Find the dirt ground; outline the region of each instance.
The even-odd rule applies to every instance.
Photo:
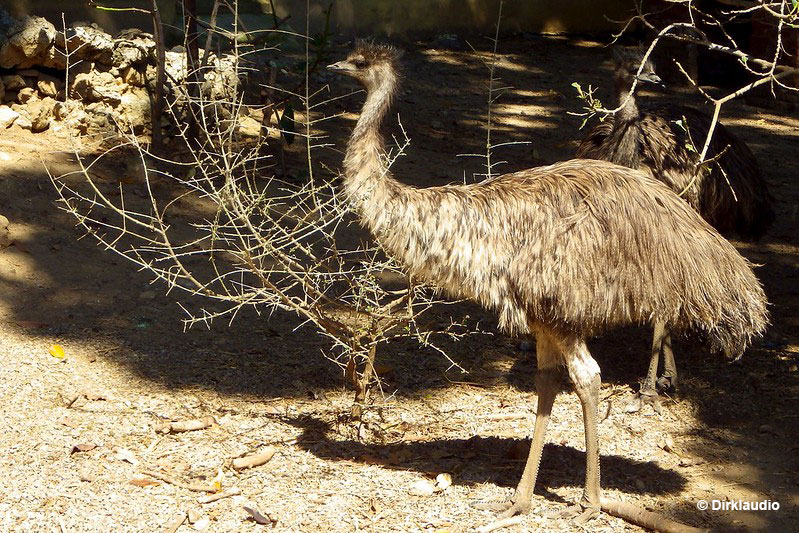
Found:
[[[0,531],[169,531],[174,520],[190,510],[209,520],[179,526],[178,531],[256,531],[272,527],[249,520],[245,507],[257,508],[279,531],[464,531],[491,521],[493,514],[469,507],[469,501],[507,498],[521,475],[536,402],[534,353],[517,350],[517,341],[498,334],[476,336],[444,347],[469,373],[454,371],[442,356],[406,341],[381,347],[379,358],[386,367],[384,390],[357,425],[348,417],[353,397],[339,368],[319,355],[326,342],[292,315],[276,314],[270,320],[246,312],[233,323],[184,332],[175,298],[126,261],[79,237],[71,216],[59,210],[43,162],[59,175],[76,168],[65,137],[12,129],[0,133],[0,213],[8,217],[13,245],[0,251]],[[777,204],[777,225],[761,244],[736,244],[754,263],[771,301],[772,327],[736,365],[709,357],[703,347],[679,341],[676,352],[681,376],[679,394],[665,399],[663,412],[625,413],[623,407],[646,368],[650,332],[646,327],[608,333],[590,346],[603,371],[600,435],[604,494],[633,502],[690,524],[727,530],[793,531],[799,522],[799,240],[797,163],[799,133],[797,117],[735,103],[725,108],[724,122],[747,142],[761,162]],[[501,41],[498,74],[512,88],[498,100],[495,142],[531,141],[499,150],[503,172],[569,158],[576,149],[580,119],[566,113],[580,109],[571,82],[601,86],[599,97],[609,98],[610,54],[593,41],[518,37]],[[438,49],[434,41],[406,45],[404,89],[395,107],[413,143],[394,169],[397,179],[422,186],[473,179],[481,161],[457,155],[484,152],[487,72],[474,52]],[[578,401],[571,391],[556,400],[532,513],[515,530],[581,530],[565,519],[546,517],[579,497],[584,477],[583,433]],[[355,94],[325,112],[351,112],[325,125],[335,147],[319,152],[320,159],[335,168],[363,96]],[[698,500],[778,501],[778,511],[700,511]],[[213,416],[220,424],[200,431],[163,435],[153,429],[160,422]],[[266,465],[238,472],[229,467],[230,459],[272,445],[278,451]],[[203,505],[189,484],[208,486],[216,482],[241,494]],[[453,485],[429,496],[409,494],[422,481],[432,482],[439,473],[451,474]],[[639,530],[604,513],[584,528],[593,531]],[[123,179],[129,163],[120,155],[96,171],[110,181]],[[477,314],[490,332],[495,319],[470,306],[453,306],[436,312]],[[302,164],[302,146],[289,149],[288,166]],[[333,96],[352,89],[347,83],[330,79]],[[64,347],[63,360],[48,353],[54,343]],[[157,480],[145,471],[166,473],[172,481]],[[661,91],[648,98],[675,98]],[[676,98],[701,104],[682,92]]]

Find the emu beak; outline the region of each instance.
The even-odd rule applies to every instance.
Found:
[[[347,72],[351,72],[355,70],[354,66],[346,61],[341,61],[336,63],[328,65],[326,68],[329,70],[336,72],[341,72],[345,73]]]
[[[653,84],[663,87],[664,85],[660,77],[654,73],[643,73],[636,78],[640,81]]]

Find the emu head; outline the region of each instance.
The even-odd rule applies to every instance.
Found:
[[[643,60],[644,54],[642,50],[630,50],[618,47],[615,47],[613,51],[613,57],[615,68],[615,76],[618,83],[630,87],[636,79],[640,82],[662,85],[662,81],[655,71],[651,59],[647,59],[642,68],[640,74],[637,72]]]
[[[346,59],[327,66],[329,70],[347,75],[356,79],[368,90],[373,89],[385,80],[394,80],[397,74],[397,62],[403,52],[389,45],[375,43],[367,41],[358,41],[355,48]]]

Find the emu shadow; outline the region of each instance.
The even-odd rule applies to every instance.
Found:
[[[312,416],[301,416],[293,418],[280,417],[281,421],[302,429],[296,445],[320,458],[331,460],[347,460],[380,465],[387,469],[411,470],[434,475],[441,472],[456,472],[455,482],[468,486],[487,482],[506,487],[515,487],[523,469],[529,447],[529,440],[476,436],[466,439],[444,439],[425,442],[403,442],[388,444],[366,444],[353,440],[337,440],[328,436],[332,429],[328,423]],[[686,485],[686,478],[678,472],[661,468],[653,462],[636,460],[616,455],[602,454],[603,487],[641,494],[667,495],[679,492]],[[585,477],[585,453],[569,446],[548,443],[545,447],[536,488],[537,493],[560,487],[582,487]],[[547,498],[560,498],[547,492]],[[401,462],[391,457],[402,457]]]

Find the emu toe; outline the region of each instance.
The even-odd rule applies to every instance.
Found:
[[[664,374],[659,377],[656,383],[657,390],[660,392],[674,392],[676,389],[676,383],[677,381],[676,376],[666,375],[668,374]]]
[[[568,507],[565,509],[547,514],[547,518],[552,518],[573,520],[575,524],[582,525],[595,518],[601,513],[600,508],[595,506],[579,503],[577,503]]]
[[[656,414],[660,414],[662,410],[658,393],[654,390],[641,389],[627,405],[625,409],[625,413],[635,413],[641,411],[645,405],[651,405]]]

